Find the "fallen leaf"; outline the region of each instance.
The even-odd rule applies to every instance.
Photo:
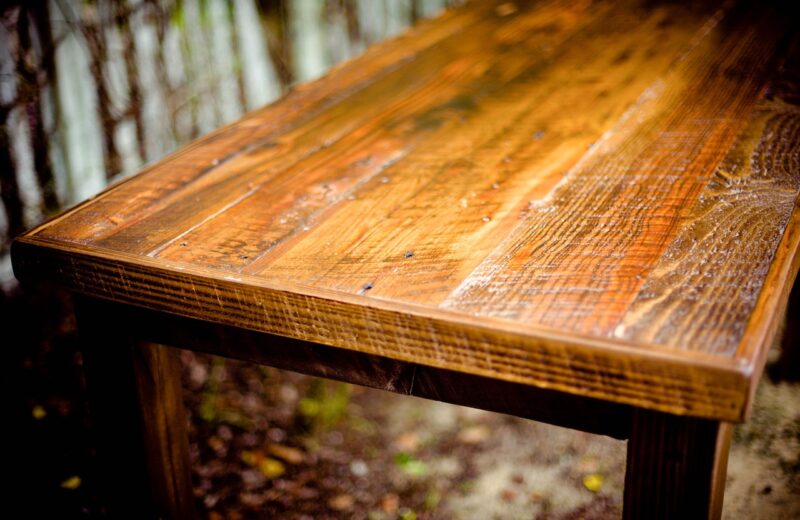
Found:
[[[460,442],[467,444],[478,444],[483,442],[489,438],[491,433],[490,429],[484,425],[475,425],[466,428],[459,432],[457,437]]]
[[[517,494],[514,490],[508,489],[504,489],[501,493],[501,497],[503,501],[509,502],[513,501],[516,498]]]
[[[402,451],[413,452],[418,448],[420,440],[418,432],[410,431],[400,435],[396,438],[394,443],[397,448]]]
[[[320,412],[322,406],[319,401],[311,398],[303,398],[298,404],[297,408],[299,413],[307,417],[313,417],[317,416]]]
[[[266,478],[273,479],[285,474],[285,466],[279,461],[275,459],[267,457],[265,457],[259,461],[258,466],[259,469]]]
[[[585,488],[592,492],[598,492],[602,486],[604,481],[604,477],[600,474],[595,473],[586,475],[583,479],[583,484]]]
[[[45,418],[47,415],[47,413],[43,406],[37,405],[35,406],[34,406],[32,410],[32,414],[33,418],[37,420],[41,420]]]
[[[80,487],[82,482],[80,476],[71,476],[60,483],[60,487],[65,489],[74,490]]]
[[[247,464],[253,466],[257,466],[258,462],[259,455],[254,452],[247,450],[243,450],[240,455],[241,460]]]
[[[441,496],[438,491],[434,490],[430,490],[426,496],[424,504],[426,510],[430,511],[436,508],[441,500]]]
[[[384,495],[381,500],[381,509],[388,514],[394,514],[398,510],[399,506],[399,496],[393,493],[389,493],[391,494]]]
[[[298,464],[303,462],[305,456],[303,451],[299,450],[299,449],[279,444],[271,444],[267,447],[270,454],[291,464]]]
[[[208,446],[219,456],[224,456],[227,452],[227,445],[223,440],[216,436],[211,436],[207,441]]]
[[[395,454],[394,461],[406,474],[415,477],[419,477],[423,476],[428,472],[428,468],[425,462],[414,458],[413,456],[407,453],[402,452]]]
[[[328,506],[332,509],[339,511],[346,511],[352,509],[354,503],[354,499],[351,495],[347,494],[340,494],[328,500]]]
[[[265,457],[262,452],[243,450],[240,456],[241,460],[247,464],[256,468],[266,477],[269,479],[277,478],[285,473],[285,468],[284,464],[277,460],[269,457]]]
[[[417,514],[413,510],[406,508],[404,508],[399,511],[399,516],[400,520],[416,520],[417,518]]]

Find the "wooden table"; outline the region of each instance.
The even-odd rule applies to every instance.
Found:
[[[178,518],[194,514],[175,350],[163,344],[206,351],[408,394],[488,409],[629,439],[624,509],[626,518],[714,517],[720,510],[731,424],[745,419],[800,262],[800,47],[790,15],[738,2],[714,5],[476,1],[378,46],[315,82],[297,87],[284,99],[219,130],[19,238],[12,249],[15,272],[24,281],[52,280],[78,294],[88,382],[109,471],[109,491],[116,505]],[[142,489],[121,486],[112,476],[139,475]]]

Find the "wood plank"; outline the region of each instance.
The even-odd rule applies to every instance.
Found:
[[[765,279],[747,326],[736,353],[736,357],[750,365],[754,380],[747,403],[753,403],[757,383],[762,373],[769,352],[774,342],[775,336],[780,326],[780,321],[786,314],[792,288],[797,286],[797,276],[800,269],[800,193],[794,202],[794,209],[788,221],[782,237],[773,255],[772,263]],[[800,58],[800,37],[795,37],[790,46],[785,60],[778,72],[777,79],[768,87],[765,97],[769,100],[779,100],[795,106],[800,106],[800,67],[797,62]]]
[[[180,315],[429,366],[679,414],[737,421],[743,419],[751,379],[747,365],[700,353],[676,351],[528,326],[505,320],[427,309],[310,287],[280,286],[246,274],[233,275],[166,261],[58,242],[46,242],[40,237],[24,237],[14,242],[15,273],[23,282],[48,278],[75,292]]]
[[[244,272],[350,292],[358,292],[367,284],[371,285],[369,296],[438,305],[513,228],[531,199],[545,196],[552,187],[622,115],[637,106],[637,98],[669,68],[708,18],[680,7],[639,9],[621,3],[608,13],[596,14],[576,34],[548,53],[546,66],[530,69],[506,85],[495,80],[500,74],[492,67],[485,82],[461,91],[461,97],[470,103],[461,120],[449,125],[384,173],[382,177],[359,188],[354,199],[275,253],[245,268]],[[496,62],[520,60],[516,54],[494,52]],[[587,58],[586,48],[596,50]]]
[[[551,193],[533,202],[512,234],[468,276],[443,304],[447,308],[606,336],[614,332],[647,277],[677,233],[687,211],[698,198],[755,103],[773,61],[782,31],[769,31],[777,25],[776,14],[739,7],[715,19],[683,58],[643,99],[634,116],[620,124],[575,167]],[[704,349],[705,344],[697,341],[692,348]]]
[[[373,46],[358,59],[355,66],[340,64],[319,80],[296,87],[280,102],[249,113],[246,117],[197,140],[137,175],[133,183],[128,179],[38,228],[37,233],[80,243],[95,242],[126,229],[210,184],[219,183],[248,171],[255,161],[253,154],[274,158],[276,143],[286,134],[320,117],[330,117],[337,112],[339,104],[389,76],[408,75],[419,56],[429,54],[443,42],[451,42],[464,31],[471,30],[476,23],[485,22],[499,0],[472,3],[468,8],[450,12],[434,21],[425,22],[396,38]],[[301,157],[308,149],[296,149],[293,154]],[[169,180],[163,177],[165,171],[169,171]]]
[[[342,135],[336,141],[320,134],[317,125],[308,133],[309,142],[334,142],[293,164],[283,154],[277,155],[281,170],[264,181],[265,175],[253,177],[253,191],[230,207],[215,203],[221,210],[209,219],[153,249],[159,257],[255,273],[273,255],[271,251],[286,241],[309,240],[306,230],[326,220],[326,214],[342,205],[349,221],[353,219],[351,208],[363,191],[385,185],[399,163],[406,164],[421,153],[428,160],[431,154],[417,149],[436,149],[456,131],[463,134],[465,121],[471,114],[488,110],[477,99],[500,93],[505,98],[511,97],[516,104],[532,105],[537,99],[526,100],[517,92],[503,90],[510,83],[535,76],[561,57],[557,54],[541,52],[541,46],[560,48],[591,20],[593,25],[608,24],[607,9],[592,7],[592,17],[585,13],[587,6],[579,5],[555,11],[542,10],[520,11],[498,31],[495,22],[472,27],[469,39],[458,38],[415,60],[413,76],[405,69],[375,85],[375,92],[366,92],[341,105],[340,118],[333,121],[330,128]],[[407,90],[397,88],[398,79],[416,78]],[[417,173],[412,180],[418,184],[425,171],[414,161]],[[184,201],[185,212],[194,212],[195,201]],[[485,135],[484,122],[469,125]],[[373,109],[377,96],[382,99],[380,112]],[[209,190],[209,197],[220,197],[217,187]],[[165,219],[153,217],[153,226],[163,225]],[[177,218],[184,213],[170,207],[170,214]],[[167,225],[163,234],[150,237],[166,236],[171,228]]]
[[[726,156],[715,169],[709,183],[702,190],[696,202],[681,220],[679,230],[645,281],[616,330],[617,337],[690,349],[699,349],[727,356],[735,355],[779,245],[794,210],[800,187],[800,107],[775,96],[769,86]],[[800,68],[798,45],[795,41],[794,50],[787,55],[784,69],[770,85],[785,84],[782,78]]]
[[[633,410],[626,406],[488,378],[428,367],[348,350],[192,319],[106,302],[111,326],[120,327],[136,322],[136,337],[150,342],[177,346],[307,374],[412,396],[489,410],[621,439],[628,438]]]

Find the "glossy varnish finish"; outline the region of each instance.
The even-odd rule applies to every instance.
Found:
[[[315,82],[217,132],[19,239],[13,251],[15,271],[23,279],[51,278],[83,294],[427,366],[678,414],[732,421],[744,419],[768,346],[798,267],[800,116],[796,86],[798,55],[791,18],[770,9],[737,2],[684,6],[674,3],[515,2],[516,10],[489,0],[473,3],[377,48]]]

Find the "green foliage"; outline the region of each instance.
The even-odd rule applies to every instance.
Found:
[[[411,454],[404,452],[399,452],[394,457],[394,463],[406,474],[413,477],[424,477],[428,472],[428,467],[426,463],[413,457]]]
[[[170,16],[172,25],[177,29],[181,31],[185,30],[185,14],[183,2],[182,0],[178,0],[173,7],[170,12]]]
[[[211,423],[223,423],[230,424],[245,429],[249,429],[252,425],[252,420],[235,407],[231,406],[225,406],[226,400],[222,398],[220,390],[220,383],[225,376],[226,372],[226,362],[224,358],[218,357],[214,357],[211,364],[210,375],[206,384],[203,389],[199,409],[199,416],[203,421]]]
[[[405,508],[398,511],[398,512],[400,520],[416,520],[417,518],[417,513],[410,509]]]
[[[437,490],[433,489],[427,493],[425,500],[424,506],[427,511],[432,511],[437,507],[441,500],[441,494]]]
[[[316,432],[324,431],[334,426],[346,416],[350,402],[351,388],[348,384],[315,379],[312,383],[307,394],[298,404],[298,412],[305,420],[308,425]]]

